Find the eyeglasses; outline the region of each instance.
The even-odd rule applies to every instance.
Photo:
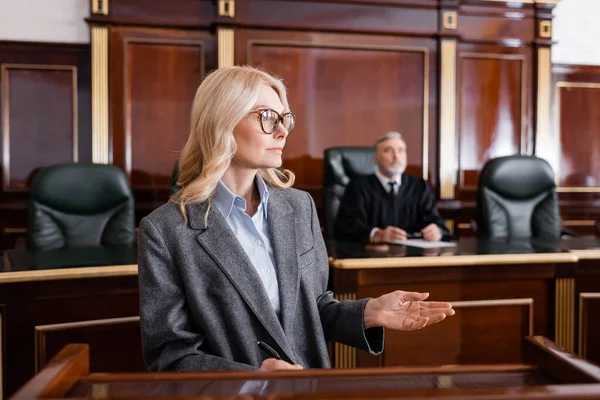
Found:
[[[280,122],[289,134],[294,128],[296,119],[295,115],[291,112],[287,112],[281,115],[276,111],[271,109],[261,109],[259,110],[253,111],[250,113],[255,113],[259,115],[260,124],[262,129],[265,134],[272,134],[278,129]]]

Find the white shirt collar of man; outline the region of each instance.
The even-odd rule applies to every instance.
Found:
[[[400,185],[401,185],[401,174],[397,174],[394,178],[390,179],[383,175],[379,170],[380,169],[376,169],[375,174],[378,179],[385,190],[389,193],[390,189],[389,182],[393,181],[397,183],[394,187],[394,191],[397,195]]]

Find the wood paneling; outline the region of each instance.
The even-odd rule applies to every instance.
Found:
[[[78,158],[78,145],[77,68],[73,66],[22,64],[4,64],[0,67],[2,84],[2,141],[3,187],[4,191],[27,189],[39,168],[62,162],[76,162]]]
[[[139,315],[139,306],[137,276],[74,279],[4,283],[0,284],[0,304],[4,304],[6,319],[3,320],[6,346],[3,353],[5,366],[11,366],[5,370],[5,393],[10,396],[32,376],[36,369],[36,343],[35,328],[44,325],[52,325],[94,320],[102,320],[114,318],[122,318]],[[86,328],[45,331],[46,345],[45,357],[52,357],[62,344],[68,341],[92,343],[92,355],[96,360],[96,365],[111,369],[120,368],[120,364],[127,367],[140,366],[140,336],[135,331],[134,323],[130,324],[90,326]],[[116,350],[122,350],[118,357],[120,363],[113,363],[118,356],[108,351],[111,346]],[[109,360],[103,360],[104,356],[111,354]],[[70,325],[57,325],[65,327]]]
[[[459,197],[463,192],[476,190],[480,170],[489,159],[512,154],[527,153],[529,149],[528,126],[530,122],[529,89],[530,82],[529,78],[531,65],[528,51],[523,51],[519,54],[497,53],[489,53],[485,51],[459,51],[458,124]]]
[[[554,65],[553,70],[554,96],[555,138],[554,148],[558,159],[555,163],[559,190],[565,193],[562,197],[577,198],[600,198],[600,162],[597,156],[600,152],[600,117],[596,111],[600,105],[600,67],[595,66],[582,66]]]
[[[553,337],[553,319],[552,308],[554,266],[541,264],[524,266],[508,265],[478,266],[474,268],[464,266],[432,268],[400,268],[345,270],[333,269],[333,283],[335,293],[356,293],[356,298],[375,297],[400,289],[406,291],[428,292],[432,295],[431,300],[449,301],[457,304],[457,314],[438,325],[413,333],[386,331],[386,340],[384,354],[378,358],[357,350],[357,366],[408,365],[432,365],[466,363],[466,364],[516,362],[520,359],[522,337],[531,333]]]
[[[391,130],[400,131],[407,140],[409,172],[427,178],[435,167],[435,157],[430,157],[430,138],[435,139],[435,125],[432,121],[436,96],[432,74],[435,69],[434,41],[424,40],[404,40],[366,36],[344,37],[340,35],[288,33],[288,40],[275,40],[280,34],[273,32],[243,31],[238,33],[236,62],[259,65],[283,78],[289,90],[289,102],[298,119],[294,133],[288,139],[284,155],[284,167],[290,168],[297,174],[296,187],[311,191],[319,196],[322,183],[322,159],[324,149],[340,145],[349,146],[372,145],[377,137]]]
[[[579,338],[579,354],[580,356],[600,365],[600,343],[598,339],[600,336],[600,323],[597,318],[600,314],[600,292],[592,293],[579,293],[579,327],[580,331]]]
[[[253,1],[236,1],[236,21],[246,27],[277,28],[289,30],[294,29],[303,29],[321,32],[331,31],[380,33],[391,34],[405,34],[411,36],[430,35],[437,31],[438,24],[437,15],[437,1],[427,0],[412,1],[408,0],[368,1],[343,0],[321,1],[253,0]]]
[[[533,299],[507,299],[458,302],[453,304],[456,314],[442,323],[420,331],[410,332],[386,331],[386,344],[383,360],[383,366],[406,365],[429,365],[470,364],[474,363],[481,364],[516,363],[521,362],[523,338],[532,334],[533,308]]]
[[[110,319],[81,321],[40,326],[35,326],[36,354],[36,372],[43,368],[62,348],[71,343],[84,343],[90,345],[90,371],[95,372],[103,371],[124,372],[143,371],[147,370],[142,358],[141,338],[139,317],[127,317]]]
[[[190,131],[190,111],[195,92],[204,74],[216,67],[216,41],[210,32],[163,29],[113,27],[110,32],[110,55],[109,68],[110,74],[111,134],[111,152],[113,164],[121,167],[130,175],[136,199],[136,216],[139,219],[168,199],[167,187],[169,179],[178,155],[185,143]]]
[[[193,29],[200,27],[208,27],[216,14],[217,1],[195,0],[178,0],[176,2],[166,2],[163,0],[110,0],[109,5],[109,17],[93,15],[91,20],[97,23],[109,21],[121,24],[153,26],[186,27]]]

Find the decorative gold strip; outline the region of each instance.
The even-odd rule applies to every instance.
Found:
[[[45,333],[48,332],[99,326],[120,324],[139,321],[139,316],[133,316],[131,317],[125,317],[93,320],[77,321],[73,322],[52,324],[35,326],[34,329],[35,365],[35,369],[36,373],[44,366],[40,364],[46,359],[46,338]]]
[[[335,359],[334,368],[356,368],[356,349],[352,347],[336,342],[335,345]],[[339,293],[341,294],[336,294],[336,298],[340,301],[347,300],[356,300],[356,293]]]
[[[443,28],[445,29],[452,30],[456,30],[457,28],[457,13],[454,11],[447,11],[443,13]]]
[[[578,347],[578,355],[583,358],[587,358],[587,344],[588,338],[584,331],[584,320],[585,312],[584,312],[586,300],[595,299],[600,299],[600,293],[595,293],[583,292],[579,294],[579,306]]]
[[[533,310],[534,298],[520,298],[518,299],[495,299],[485,300],[463,301],[450,302],[454,309],[482,307],[494,307],[499,306],[503,307],[514,306],[529,306],[528,336],[534,335],[533,334],[534,308]]]
[[[440,135],[440,195],[441,199],[453,199],[455,195],[455,189],[456,167],[455,159],[456,121],[456,65],[457,47],[455,39],[443,39],[441,42],[441,88]]]
[[[258,45],[269,46],[281,46],[296,47],[315,48],[361,50],[382,51],[407,52],[418,52],[423,53],[423,60],[424,64],[423,73],[423,89],[424,93],[423,98],[423,130],[422,134],[423,140],[422,146],[423,150],[422,157],[422,169],[423,179],[428,180],[429,170],[428,166],[429,162],[429,109],[428,105],[430,96],[429,91],[430,80],[429,75],[430,68],[429,67],[430,58],[429,49],[426,47],[374,45],[345,44],[323,43],[314,43],[297,41],[259,40],[249,40],[247,43],[247,63],[252,65],[251,50],[252,46]]]
[[[20,282],[47,281],[56,280],[79,279],[127,276],[136,276],[138,269],[137,265],[121,265],[119,266],[102,266],[58,269],[52,270],[18,271],[20,272],[3,272],[0,276],[0,284]]]
[[[92,0],[92,14],[95,14],[108,15],[109,4],[109,0]]]
[[[555,299],[556,303],[555,310],[555,342],[570,352],[574,351],[575,299],[575,278],[556,278],[556,292]]]
[[[399,257],[377,258],[347,259],[337,259],[332,262],[333,267],[339,269],[366,269],[389,268],[413,268],[436,267],[456,267],[467,266],[472,267],[490,265],[516,265],[535,264],[558,263],[576,263],[579,259],[576,254],[568,253],[510,254],[484,255],[453,255],[434,257]]]
[[[92,72],[92,162],[97,163],[109,164],[109,132],[108,121],[109,117],[108,94],[108,28],[105,27],[91,26]]]
[[[6,233],[27,233],[27,228],[3,228],[3,232]]]
[[[445,223],[446,226],[450,233],[450,234],[454,234],[454,220],[446,220]]]
[[[223,16],[233,18],[235,17],[235,0],[219,0],[219,16]]]
[[[563,225],[566,226],[595,226],[596,222],[597,221],[591,220],[563,220]]]
[[[234,65],[234,33],[233,29],[218,29],[218,68],[228,67]]]
[[[580,260],[600,260],[600,249],[596,249],[592,248],[591,249],[569,250],[569,253],[575,255]]]
[[[552,22],[547,20],[544,20],[539,22],[539,33],[540,37],[545,38],[551,38],[552,36]]]
[[[2,143],[3,149],[2,153],[3,157],[2,163],[3,169],[3,179],[2,186],[5,191],[18,190],[21,189],[10,188],[10,87],[9,70],[33,70],[56,71],[71,71],[72,77],[72,139],[73,143],[72,152],[73,163],[78,161],[78,81],[78,70],[76,66],[66,65],[50,65],[28,64],[2,64],[0,68],[0,75],[3,83],[0,98],[2,105]]]
[[[471,229],[471,224],[469,223],[460,223],[457,225],[458,229]]]
[[[558,154],[557,150],[553,148],[551,138],[550,111],[551,109],[551,54],[549,48],[539,48],[537,56],[538,60],[538,82],[537,91],[536,144],[535,155],[546,159],[552,167],[555,173],[555,179],[558,179],[558,161],[557,163]]]
[[[593,89],[600,89],[600,83],[590,82],[570,82],[560,81],[555,84],[555,122],[556,136],[555,140],[556,146],[559,149],[557,153],[560,154],[560,145],[562,133],[561,130],[561,120],[560,116],[561,110],[561,89],[566,88]],[[557,187],[557,192],[564,193],[596,193],[600,192],[600,186],[596,186],[594,187]],[[557,186],[559,182],[558,163],[557,164],[557,169],[555,169],[555,177]]]

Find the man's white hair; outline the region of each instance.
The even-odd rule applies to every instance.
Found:
[[[394,131],[390,131],[385,134],[377,139],[375,143],[375,147],[376,147],[382,142],[391,139],[399,139],[403,141],[405,141],[404,140],[402,136],[399,132]]]

